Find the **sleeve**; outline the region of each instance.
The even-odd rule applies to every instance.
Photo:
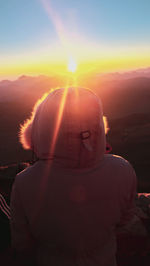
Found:
[[[124,181],[121,188],[121,210],[120,226],[125,226],[129,223],[134,219],[136,207],[136,203],[135,202],[137,194],[137,181],[136,174],[133,168],[129,163],[128,166],[124,172]]]
[[[10,223],[11,231],[11,243],[12,247],[16,254],[24,254],[23,257],[33,257],[35,244],[34,240],[31,233],[30,234],[29,226],[23,207],[19,193],[17,187],[16,182],[15,182],[12,189],[11,196],[11,201],[10,205],[11,215]]]

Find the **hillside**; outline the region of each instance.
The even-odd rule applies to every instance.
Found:
[[[92,89],[99,95],[102,100],[104,111],[104,113],[108,118],[110,126],[110,131],[107,137],[109,142],[112,146],[113,150],[112,152],[116,154],[121,155],[130,161],[135,168],[138,176],[139,184],[140,189],[143,191],[143,187],[150,191],[150,184],[149,180],[150,176],[149,166],[150,150],[150,140],[149,136],[150,130],[150,77],[138,77],[130,79],[126,78],[121,80],[111,80],[113,79],[95,81],[93,77],[82,82],[82,85],[86,85],[87,82]],[[18,142],[18,137],[19,125],[30,116],[34,104],[43,94],[45,92],[61,83],[61,78],[40,76],[38,77],[29,77],[23,76],[15,81],[4,81],[0,82],[0,119],[1,129],[0,134],[1,142],[0,161],[2,166],[11,163],[16,163],[24,161],[31,160],[32,156],[31,152],[23,150],[21,146]]]

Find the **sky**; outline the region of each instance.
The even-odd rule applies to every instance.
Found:
[[[67,71],[67,65],[71,57],[76,62],[80,71],[92,71],[103,72],[118,71],[146,67],[150,66],[150,17],[149,13],[150,7],[150,0],[128,0],[124,1],[120,0],[0,0],[0,79],[5,78],[12,78],[24,74],[28,74],[32,75],[39,74],[50,74],[53,72],[59,72]]]

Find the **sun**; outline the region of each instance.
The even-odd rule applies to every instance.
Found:
[[[74,57],[70,57],[69,60],[68,67],[68,71],[74,73],[77,69],[77,65],[74,59],[72,58]]]

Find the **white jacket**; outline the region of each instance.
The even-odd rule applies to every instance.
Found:
[[[116,266],[116,261],[115,257],[116,251],[116,247],[115,230],[117,225],[129,219],[134,207],[134,201],[136,190],[136,175],[131,165],[125,160],[118,156],[105,154],[106,143],[101,102],[93,92],[82,88],[71,88],[69,89],[60,89],[52,92],[37,106],[32,116],[31,121],[27,121],[27,127],[22,128],[21,137],[21,141],[26,148],[32,148],[39,159],[34,165],[29,167],[17,175],[13,188],[11,198],[11,212],[12,218],[11,222],[12,240],[12,244],[15,249],[19,251],[30,250],[35,250],[37,264],[42,266],[53,265],[67,266],[75,265],[92,266],[96,265],[105,266]]]

